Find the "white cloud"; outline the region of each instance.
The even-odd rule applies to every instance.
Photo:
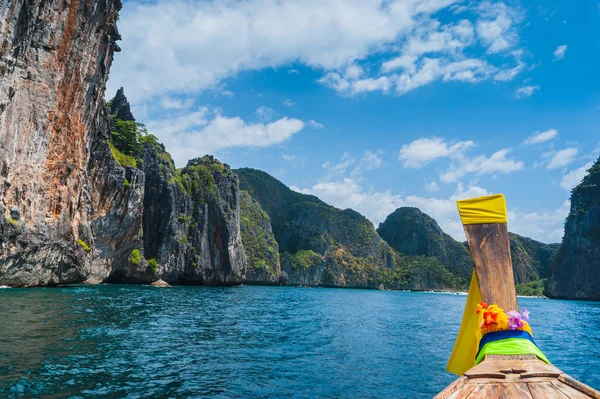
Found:
[[[558,60],[564,58],[564,56],[567,50],[568,45],[561,45],[557,47],[554,53],[555,60]]]
[[[232,98],[235,97],[235,93],[231,91],[226,90],[222,90],[219,94],[224,97]]]
[[[558,137],[559,135],[558,131],[554,129],[550,129],[542,132],[537,131],[526,139],[522,144],[529,145],[534,145],[544,143],[548,141],[552,140]]]
[[[314,129],[321,129],[324,127],[323,124],[320,123],[313,120],[308,120],[307,123],[308,126]]]
[[[421,138],[414,141],[407,145],[403,145],[400,150],[399,159],[405,167],[412,168],[420,168],[437,159],[442,158],[449,158],[461,156],[467,150],[475,146],[474,141],[447,141],[441,138],[431,137],[433,138]]]
[[[575,160],[578,153],[578,148],[571,147],[560,151],[556,152],[553,156],[547,167],[549,169],[553,169],[565,166],[569,164]]]
[[[369,171],[377,169],[382,165],[383,161],[380,156],[382,151],[373,152],[373,151],[368,150],[363,153],[362,157],[357,158],[348,152],[344,153],[340,161],[337,163],[330,161],[325,162],[322,167],[327,170],[327,175],[321,180],[328,181],[348,174],[354,178]]]
[[[160,105],[165,109],[178,109],[176,110],[188,109],[192,107],[194,103],[194,99],[187,99],[183,100],[170,97],[166,96],[160,100]]]
[[[560,242],[564,233],[564,222],[570,210],[570,201],[566,200],[560,207],[554,210],[547,210],[535,212],[508,211],[508,220],[509,230],[524,236],[547,243],[555,243]]]
[[[497,72],[494,76],[494,80],[499,81],[509,81],[511,80],[519,73],[524,69],[525,65],[524,63],[519,63],[516,67],[508,69],[504,69]]]
[[[445,82],[452,81],[459,81],[475,83],[487,78],[494,72],[495,68],[488,64],[486,61],[477,59],[463,59],[459,61],[453,61],[443,58],[433,58],[424,57],[417,68],[415,74],[403,73],[402,75],[392,77],[396,81],[396,94],[404,94],[419,87],[426,85],[436,80],[441,79]]]
[[[304,123],[299,119],[284,117],[269,123],[249,123],[238,117],[228,117],[218,114],[211,114],[207,108],[203,108],[199,111],[172,118],[155,121],[148,121],[148,130],[159,136],[169,150],[178,166],[182,166],[189,159],[227,148],[236,147],[264,147],[282,143],[286,141],[304,128]]]
[[[324,201],[342,209],[351,208],[364,215],[376,225],[384,221],[387,216],[399,207],[410,206],[417,207],[435,219],[445,231],[460,240],[464,241],[464,231],[459,219],[455,200],[490,194],[484,189],[474,186],[465,190],[459,184],[456,191],[450,198],[443,199],[414,196],[402,196],[394,194],[390,191],[379,192],[367,191],[355,179],[345,178],[338,181],[329,181],[318,183],[310,188],[304,189],[293,187],[296,191],[317,196]]]
[[[352,66],[345,71],[344,76],[336,72],[331,72],[322,77],[318,82],[333,89],[341,94],[351,96],[367,92],[378,91],[388,92],[392,86],[394,78],[392,77],[383,76],[376,79],[372,78],[362,78],[363,74],[362,69]]]
[[[518,41],[518,35],[515,29],[515,25],[521,18],[519,13],[502,3],[491,3],[487,1],[482,3],[479,7],[482,13],[482,17],[477,22],[476,30],[478,37],[488,46],[487,53],[497,53],[514,47]]]
[[[381,68],[382,72],[387,73],[399,69],[403,69],[410,73],[414,73],[416,69],[415,64],[418,59],[416,55],[405,54],[383,63]]]
[[[286,161],[297,167],[302,167],[304,166],[307,159],[293,154],[282,154],[281,157]]]
[[[564,190],[570,191],[579,184],[586,175],[588,170],[591,168],[594,162],[590,161],[581,167],[570,171],[568,173],[564,174],[561,180],[560,185]]]
[[[424,197],[411,195],[403,196],[395,194],[390,191],[370,191],[364,188],[357,180],[346,178],[335,181],[324,181],[307,188],[292,187],[294,191],[315,195],[327,203],[342,209],[350,208],[366,216],[376,226],[398,207],[416,207],[436,220],[442,229],[460,242],[465,240],[464,230],[460,221],[456,206],[456,200],[491,194],[485,189],[478,186],[470,186],[465,188],[459,183],[454,193],[449,198]],[[509,230],[516,233],[544,242],[559,242],[563,233],[563,224],[569,210],[569,201],[565,201],[558,209],[529,213],[516,210],[509,211]]]
[[[456,182],[466,175],[472,173],[479,176],[488,174],[501,173],[505,174],[518,171],[524,169],[524,162],[505,158],[511,149],[503,149],[494,153],[489,158],[482,155],[471,159],[465,158],[461,158],[457,164],[452,164],[448,170],[440,176],[440,181],[447,183]]]
[[[256,115],[263,121],[270,121],[274,119],[278,114],[274,109],[264,106],[260,106],[256,111]]]
[[[294,102],[289,99],[286,99],[281,103],[285,106],[291,107],[292,106],[296,103]]]
[[[436,192],[440,191],[440,188],[436,181],[433,181],[428,184],[426,184],[426,188],[427,190],[432,192]]]
[[[288,69],[288,74],[292,74],[299,75],[299,71],[295,69],[290,69],[289,71]]]
[[[487,52],[496,54],[511,50],[520,41],[515,29],[522,19],[520,10],[498,3],[485,2],[471,9],[470,18],[442,23],[439,11],[447,9],[459,0],[310,0],[298,1],[260,0],[208,2],[203,1],[161,0],[153,1],[136,0],[126,2],[120,14],[119,27],[123,40],[120,44],[123,50],[115,56],[108,92],[124,85],[134,105],[168,93],[195,93],[218,87],[224,79],[236,76],[239,72],[281,67],[297,63],[308,66],[324,74],[321,82],[346,95],[373,91],[394,92],[393,87],[398,82],[396,93],[401,94],[436,80],[476,82],[489,77],[496,68],[482,57],[470,59],[462,50],[485,48]],[[372,65],[368,58],[374,54],[386,54],[381,67],[363,71],[359,64]],[[352,67],[361,69],[360,75],[352,74]],[[288,69],[288,73],[297,75],[298,69]],[[399,76],[389,73],[400,69]]]
[[[366,172],[380,168],[383,162],[381,158],[379,153],[377,153],[370,151],[365,151],[364,155],[359,161],[358,165],[356,167],[351,173],[352,176],[360,175]]]
[[[348,168],[356,163],[356,159],[349,154],[351,153],[345,152],[342,157],[340,163],[335,163],[330,161],[326,161],[322,166],[323,168],[327,170],[327,174],[324,178],[325,180],[329,180],[343,175],[347,172]]]
[[[526,86],[519,88],[516,92],[516,96],[517,98],[521,98],[530,97],[534,92],[535,91],[540,89],[540,85],[537,85],[533,86]]]

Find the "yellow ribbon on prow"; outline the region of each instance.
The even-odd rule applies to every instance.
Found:
[[[482,298],[477,277],[475,270],[473,270],[469,291],[460,329],[451,355],[447,365],[446,370],[460,376],[475,365],[475,358],[482,335],[480,329],[479,315],[476,313],[477,305],[481,302]],[[506,201],[502,194],[493,195],[457,201],[458,209],[463,225],[478,224],[507,223]]]

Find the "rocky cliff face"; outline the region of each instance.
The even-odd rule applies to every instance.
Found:
[[[172,283],[193,284],[239,284],[243,281],[246,265],[239,225],[238,181],[228,167],[210,157],[191,161],[182,171],[176,171],[165,149],[135,121],[122,88],[108,109],[104,101],[104,89],[119,35],[114,20],[121,5],[120,0],[43,0],[0,1],[0,207],[0,284],[15,286],[39,286],[84,282],[150,282],[160,277]]]
[[[275,285],[287,283],[287,275],[282,275],[280,263],[279,246],[273,235],[270,219],[267,213],[263,210],[258,202],[252,198],[246,191],[242,190],[240,193],[240,202],[241,212],[240,225],[243,244],[247,258],[248,264],[245,282],[249,284],[271,284]]]
[[[157,263],[155,275],[172,284],[192,284],[231,285],[243,283],[245,276],[247,265],[240,229],[239,183],[237,177],[229,167],[209,156],[189,161],[188,165],[181,170],[175,170],[170,156],[160,147],[146,144],[144,148],[144,167],[146,178],[144,202],[144,252],[146,259],[154,259]]]
[[[320,285],[340,287],[438,289],[456,287],[456,278],[435,258],[422,256],[418,257],[403,256],[395,251],[379,237],[370,221],[353,210],[341,210],[326,204],[315,197],[295,192],[265,172],[245,168],[236,170],[239,177],[241,189],[247,190],[251,197],[256,200],[271,219],[273,233],[281,252],[281,269],[287,276],[289,284],[316,286]]]
[[[408,207],[399,208],[388,216],[384,222],[379,225],[377,232],[391,247],[405,255],[422,255],[435,257],[457,277],[462,285],[468,285],[472,276],[473,265],[469,251],[464,245],[443,232],[435,220],[416,208]]]
[[[88,174],[92,137],[104,128],[106,120],[103,96],[104,86],[118,37],[114,17],[121,4],[119,0],[78,1],[30,0],[30,1],[0,1],[1,30],[0,55],[0,167],[1,183],[0,194],[2,205],[0,211],[0,284],[22,286],[49,285],[82,281],[90,272],[93,252],[85,250],[93,246],[92,223],[92,188]]]
[[[551,276],[548,286],[547,295],[558,298],[579,299],[600,300],[600,159],[598,159],[580,184],[573,189],[571,196],[571,208],[565,224],[565,232],[561,246],[551,266]]]

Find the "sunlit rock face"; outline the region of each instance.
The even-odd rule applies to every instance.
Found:
[[[121,5],[120,0],[30,0],[30,1],[0,1],[0,203],[0,284],[19,286],[49,285],[82,281],[91,273],[92,261],[95,254],[92,224],[94,217],[93,187],[88,170],[93,140],[97,135],[106,136],[107,114],[104,102],[104,88],[118,37],[115,21],[116,14]]]
[[[156,142],[144,145],[131,164],[124,163],[111,133],[122,121],[136,122],[122,88],[108,108],[104,100],[104,90],[119,35],[115,23],[122,5],[120,0],[56,0],[0,1],[0,284],[14,286],[42,286],[84,282],[92,283],[111,282],[149,283],[161,278],[168,282],[188,284],[241,284],[246,273],[246,259],[241,239],[238,179],[227,166],[210,157],[196,159],[181,171],[176,171],[168,153]]]

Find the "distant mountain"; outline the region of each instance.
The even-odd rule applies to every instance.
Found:
[[[273,232],[281,253],[281,268],[291,284],[376,288],[381,286],[393,288],[432,289],[455,288],[459,283],[454,275],[434,257],[418,256],[404,256],[395,251],[378,235],[370,221],[351,209],[340,210],[323,202],[316,197],[295,192],[268,174],[258,170],[243,168],[235,171],[239,178],[241,190],[247,191],[270,217]]]
[[[455,240],[441,229],[435,220],[417,208],[407,207],[398,208],[379,225],[377,232],[392,248],[406,255],[422,255],[435,257],[455,275],[462,285],[468,285],[472,274],[473,265],[469,251],[465,245]]]
[[[523,284],[548,278],[550,275],[550,266],[552,261],[560,246],[558,243],[552,244],[547,244],[539,242],[530,238],[524,237],[514,233],[509,233],[510,244],[514,275],[516,284]]]
[[[571,208],[565,224],[565,231],[562,243],[550,268],[550,279],[547,292],[549,296],[559,298],[600,300],[600,157],[591,168],[580,184],[573,189],[571,196]]]
[[[455,240],[441,229],[435,220],[416,208],[404,207],[398,209],[388,216],[384,222],[379,225],[377,232],[392,248],[406,255],[419,255],[436,257],[443,265],[455,275],[460,285],[465,286],[470,279],[473,265],[467,244]],[[545,244],[513,233],[509,233],[510,244],[515,278],[515,283],[527,293],[528,287],[518,285],[539,281],[549,276],[549,265],[558,248],[559,244]]]

